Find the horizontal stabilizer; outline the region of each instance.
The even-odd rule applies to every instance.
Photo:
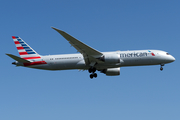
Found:
[[[7,55],[13,59],[19,62],[24,63],[30,63],[30,61],[24,59],[11,54],[5,54]]]

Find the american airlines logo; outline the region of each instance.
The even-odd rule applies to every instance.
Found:
[[[154,53],[150,53],[149,51],[149,53],[145,52],[136,52],[132,53],[122,53],[121,52],[120,57],[143,57],[148,55],[149,54],[153,55],[151,56],[155,56],[155,54]]]

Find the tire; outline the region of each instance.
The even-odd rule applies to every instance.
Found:
[[[96,78],[97,76],[97,74],[95,72],[93,76]]]
[[[90,78],[92,79],[94,77],[93,74],[90,74]]]

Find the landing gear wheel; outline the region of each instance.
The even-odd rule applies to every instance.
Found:
[[[96,79],[97,75],[95,72],[93,75]]]
[[[163,67],[161,67],[160,69],[162,72],[163,68]]]
[[[90,74],[90,78],[92,79],[94,77],[93,74]]]
[[[90,74],[90,75],[91,80],[94,76],[96,79],[97,75],[96,73],[92,73],[94,74]]]
[[[96,68],[94,67],[92,67],[88,69],[88,72],[91,73],[95,73],[96,72]]]
[[[88,69],[88,72],[91,73],[92,73],[92,69]]]
[[[92,69],[93,74],[94,73],[96,72],[96,68],[94,66]]]

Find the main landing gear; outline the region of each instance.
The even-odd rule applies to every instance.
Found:
[[[160,69],[162,72],[164,64],[159,64],[161,65]]]
[[[88,69],[89,73],[93,73],[91,74],[90,75],[91,80],[94,76],[96,79],[97,75],[95,72],[96,72],[96,68],[95,67],[91,67],[90,69],[89,67],[89,71]]]

